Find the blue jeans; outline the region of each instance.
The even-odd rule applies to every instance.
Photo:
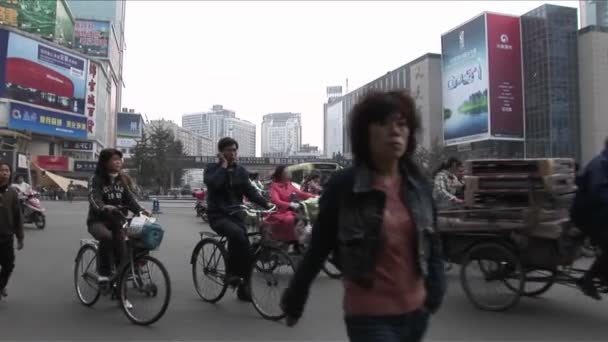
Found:
[[[415,342],[422,341],[428,327],[429,315],[426,311],[419,310],[414,312],[406,314],[393,316],[349,316],[345,318],[348,337],[351,342]]]

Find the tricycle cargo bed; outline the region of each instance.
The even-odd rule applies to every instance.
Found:
[[[535,176],[540,177],[555,174],[574,174],[575,170],[575,164],[573,159],[567,158],[561,159],[496,159],[468,160],[464,162],[465,175],[469,176],[498,175],[513,174]]]

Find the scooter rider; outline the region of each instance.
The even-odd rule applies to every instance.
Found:
[[[250,291],[247,280],[249,278],[253,259],[253,254],[247,234],[245,223],[242,218],[232,215],[230,208],[238,206],[243,204],[243,197],[247,197],[251,201],[265,208],[269,208],[273,206],[265,200],[251,183],[246,170],[236,162],[238,147],[238,142],[231,138],[227,137],[221,139],[218,143],[218,162],[207,166],[205,170],[204,181],[207,187],[207,193],[208,215],[211,228],[218,234],[226,237],[228,241],[228,258],[227,262],[228,272],[228,283],[234,285],[244,280],[238,287],[237,295],[240,300],[251,301]]]

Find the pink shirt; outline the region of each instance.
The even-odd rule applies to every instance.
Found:
[[[375,188],[384,192],[386,196],[386,203],[383,216],[383,226],[384,248],[380,253],[374,273],[374,284],[372,288],[368,289],[359,286],[353,282],[344,279],[344,310],[346,315],[398,315],[418,310],[423,306],[426,298],[426,292],[423,279],[416,265],[416,237],[415,228],[408,211],[400,197],[401,182],[391,182],[383,178],[377,178]]]

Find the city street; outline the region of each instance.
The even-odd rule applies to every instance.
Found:
[[[316,282],[304,317],[296,328],[287,328],[283,322],[264,321],[250,304],[237,301],[235,293],[230,292],[216,305],[207,304],[200,300],[193,287],[189,259],[193,248],[199,238],[198,232],[209,228],[196,216],[192,208],[165,208],[159,218],[166,232],[162,247],[154,254],[167,266],[172,282],[172,300],[166,315],[152,327],[133,326],[120,310],[117,303],[103,297],[92,309],[79,304],[75,295],[73,281],[74,260],[81,238],[89,238],[85,226],[87,203],[46,202],[48,223],[46,230],[37,230],[31,226],[26,227],[25,249],[17,252],[17,267],[8,289],[9,297],[0,302],[0,340],[131,340],[164,341],[186,340],[327,341],[346,340],[341,313],[341,283],[322,275]],[[457,280],[457,269],[450,272],[450,289],[442,310],[433,318],[428,337],[429,341],[454,341],[543,340],[547,341],[594,340],[608,340],[608,302],[595,302],[573,289],[557,286],[540,299],[523,299],[517,307],[506,313],[494,313],[478,311],[466,299]]]

